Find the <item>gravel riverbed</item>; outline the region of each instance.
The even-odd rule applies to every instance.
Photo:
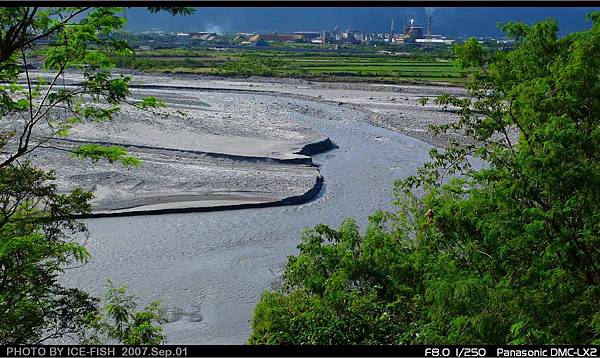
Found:
[[[270,288],[280,275],[288,255],[294,255],[303,228],[321,223],[337,226],[346,218],[355,218],[363,229],[368,216],[373,210],[391,210],[393,181],[414,173],[427,159],[432,145],[443,145],[448,138],[434,138],[426,127],[430,124],[446,123],[455,119],[454,114],[440,111],[431,105],[423,107],[418,104],[419,97],[450,93],[464,96],[464,89],[441,86],[407,86],[311,82],[298,80],[250,79],[238,80],[180,76],[137,75],[134,97],[153,95],[169,102],[164,114],[150,115],[128,110],[111,122],[78,127],[70,138],[82,141],[99,141],[131,145],[130,150],[144,160],[142,167],[126,169],[108,164],[91,165],[87,162],[69,158],[59,150],[43,150],[34,160],[46,167],[64,170],[58,179],[62,187],[81,185],[96,193],[95,209],[110,210],[155,205],[220,205],[214,201],[266,202],[306,193],[320,175],[324,181],[317,195],[303,204],[238,210],[126,217],[85,219],[91,234],[86,243],[92,254],[92,261],[65,276],[66,283],[99,295],[104,294],[106,279],[125,284],[145,302],[158,299],[167,310],[169,319],[165,329],[169,343],[214,344],[243,344],[248,337],[253,308],[263,291]],[[310,157],[297,153],[307,144],[320,141],[327,137],[339,147]],[[66,78],[76,82],[77,74]],[[57,146],[71,145],[57,142]]]

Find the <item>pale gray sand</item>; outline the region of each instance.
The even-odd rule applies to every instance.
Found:
[[[103,294],[105,278],[112,278],[115,282],[128,284],[131,290],[147,301],[158,298],[172,313],[172,320],[165,327],[169,343],[216,344],[243,344],[250,333],[249,322],[254,306],[263,290],[270,288],[280,273],[288,255],[295,254],[301,231],[304,227],[324,223],[336,226],[346,217],[356,218],[363,228],[368,215],[377,210],[391,208],[393,180],[412,174],[426,159],[429,146],[412,138],[367,124],[358,119],[346,123],[306,118],[335,138],[340,148],[314,157],[326,181],[324,189],[316,199],[302,205],[214,212],[119,218],[108,218],[85,220],[93,234],[88,243],[93,258],[91,262],[80,269],[71,271],[66,279],[68,283],[82,287],[96,294]]]
[[[220,200],[223,205],[231,205],[230,201],[235,201],[240,204],[265,202],[273,202],[302,194],[314,187],[319,174],[318,168],[309,165],[239,160],[163,150],[139,150],[130,148],[130,153],[143,160],[141,168],[126,168],[121,165],[102,162],[91,164],[89,160],[80,160],[69,157],[65,152],[53,150],[39,150],[32,161],[44,167],[57,169],[59,188],[66,189],[78,186],[94,193],[93,207],[95,212],[133,208],[149,210],[160,208],[152,205],[170,203],[172,208],[177,202],[185,202],[188,209],[191,201],[198,207],[215,206],[215,200]]]
[[[427,105],[421,106],[418,101],[422,97],[433,98],[444,93],[462,97],[467,96],[464,88],[440,84],[434,85],[403,85],[360,83],[319,82],[299,79],[269,78],[227,79],[194,75],[152,75],[141,73],[134,73],[134,84],[142,87],[147,91],[178,91],[177,97],[188,101],[193,101],[195,91],[203,91],[203,95],[209,99],[216,93],[258,93],[288,96],[335,104],[369,113],[367,121],[378,126],[409,135],[434,145],[442,146],[450,139],[466,140],[459,135],[434,136],[428,129],[428,125],[447,123],[457,118],[453,113],[442,111],[430,101]],[[209,122],[207,130],[226,134],[233,129],[227,121],[231,113],[226,113],[221,120],[217,114],[214,122]],[[67,81],[77,81],[79,75],[74,74],[65,76]],[[255,106],[272,105],[270,101],[256,101]],[[295,110],[302,111],[316,110],[302,107]],[[221,109],[229,109],[230,105],[225,104]],[[181,91],[177,88],[184,88],[188,91]],[[274,130],[281,129],[276,126]],[[327,119],[326,115],[321,118]]]
[[[92,262],[65,275],[65,282],[102,296],[108,278],[119,284],[124,283],[145,302],[159,299],[169,312],[170,322],[164,326],[169,343],[215,344],[240,344],[246,341],[253,309],[262,291],[269,288],[278,278],[288,255],[295,255],[301,229],[323,223],[337,226],[345,218],[355,218],[363,228],[370,213],[380,209],[391,209],[393,181],[411,175],[428,158],[429,144],[393,131],[377,127],[373,123],[407,133],[424,133],[428,139],[427,123],[442,123],[453,119],[452,114],[440,112],[431,107],[422,108],[417,103],[419,95],[434,95],[445,89],[435,87],[314,84],[298,81],[227,81],[149,76],[142,79],[151,84],[194,87],[186,89],[142,89],[159,95],[165,90],[165,97],[175,105],[198,114],[207,113],[203,120],[176,122],[123,116],[123,121],[99,126],[86,137],[86,131],[77,132],[78,139],[106,140],[120,134],[120,141],[138,141],[162,146],[185,144],[188,148],[204,144],[191,142],[195,135],[237,136],[262,140],[294,142],[329,137],[340,148],[312,157],[325,181],[322,190],[313,200],[301,205],[226,211],[85,220],[92,233],[87,245],[92,255]],[[247,188],[255,194],[268,192],[287,195],[299,191],[317,175],[315,167],[298,165],[282,168],[282,164],[261,162],[261,166],[225,158],[176,158],[158,149],[147,162],[161,174],[139,178],[151,181],[145,189],[120,168],[110,169],[100,164],[103,183],[96,190],[107,198],[119,187],[128,187],[121,195],[140,189],[138,199],[147,195],[174,196],[198,193],[202,182],[207,188],[223,187],[225,192],[236,193],[235,188]],[[131,123],[141,122],[175,136],[154,136],[147,128],[130,136],[125,135]]]
[[[201,91],[151,90],[135,90],[134,97],[154,95],[169,103],[169,108],[158,111],[144,111],[127,106],[113,121],[83,124],[74,128],[68,140],[53,140],[32,156],[33,162],[45,168],[57,170],[59,187],[64,190],[79,186],[94,193],[93,211],[104,214],[113,209],[117,215],[131,208],[130,212],[170,209],[180,207],[189,210],[194,207],[202,209],[218,206],[293,203],[309,199],[320,188],[320,174],[310,157],[300,153],[314,143],[324,143],[328,138],[310,129],[294,116],[294,108],[287,98],[273,102],[273,96],[242,93],[206,93]],[[97,142],[110,145],[125,145],[130,152],[143,161],[141,168],[129,168],[102,162],[91,165],[91,161],[70,158],[64,149],[71,149],[82,142]]]
[[[284,96],[197,90],[180,90],[183,94],[192,96],[243,96],[247,104],[258,111],[264,107],[278,109],[299,133],[313,133],[331,138],[340,148],[313,157],[325,181],[322,191],[314,200],[301,205],[214,212],[119,218],[86,219],[92,234],[88,244],[94,260],[82,268],[69,273],[67,283],[81,287],[101,295],[106,278],[110,278],[119,283],[127,283],[131,290],[147,301],[158,299],[169,309],[171,320],[165,327],[169,343],[220,344],[240,344],[245,342],[250,331],[249,324],[254,306],[263,290],[270,288],[280,274],[288,255],[295,254],[301,231],[304,227],[324,223],[336,226],[346,217],[356,218],[363,228],[369,214],[376,210],[391,208],[393,181],[413,173],[427,158],[430,145],[398,133],[370,125],[370,112],[344,105]]]
[[[464,96],[464,90],[454,87],[324,83],[293,80],[279,81],[218,80],[184,76],[174,77],[141,75],[134,80],[140,87],[133,90],[134,98],[154,96],[169,103],[169,107],[155,113],[125,106],[117,118],[110,122],[84,124],[75,128],[70,138],[78,140],[100,141],[110,144],[126,144],[165,149],[158,159],[155,152],[136,147],[135,153],[146,161],[138,171],[114,169],[85,165],[86,182],[80,181],[82,166],[77,167],[73,174],[66,175],[65,171],[59,171],[61,186],[68,188],[80,185],[95,191],[105,186],[112,194],[107,196],[96,191],[95,210],[102,211],[162,203],[151,199],[163,196],[177,197],[177,192],[186,197],[190,196],[199,208],[215,206],[209,196],[218,192],[226,201],[228,191],[233,200],[239,191],[248,192],[246,203],[271,203],[306,194],[313,190],[319,174],[316,168],[271,165],[267,163],[240,164],[237,172],[206,169],[219,167],[205,157],[185,155],[183,161],[170,160],[168,149],[194,151],[227,155],[237,165],[238,157],[263,158],[309,164],[311,159],[299,153],[303,146],[324,140],[328,133],[318,133],[297,116],[305,115],[329,121],[345,121],[351,112],[360,112],[364,121],[421,139],[433,144],[442,144],[452,136],[433,138],[427,125],[446,123],[456,118],[452,113],[440,111],[431,105],[423,107],[417,101],[422,96],[429,97],[446,92]],[[53,154],[42,162],[50,168],[66,166]],[[79,74],[66,75],[67,85],[77,82]],[[330,105],[318,107],[310,104],[316,102]],[[242,173],[243,168],[250,170],[254,174]],[[263,187],[252,185],[253,181],[262,183]],[[280,171],[274,175],[273,167]]]

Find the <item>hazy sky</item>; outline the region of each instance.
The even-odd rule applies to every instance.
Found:
[[[128,12],[129,29],[135,31],[157,28],[168,31],[252,32],[263,31],[318,31],[339,26],[340,30],[348,29],[371,32],[389,32],[391,19],[394,19],[396,31],[401,28],[405,17],[414,18],[417,24],[426,26],[426,13],[432,14],[433,34],[480,36],[496,36],[501,34],[497,29],[497,22],[522,21],[529,23],[551,17],[558,19],[562,34],[580,30],[591,26],[585,19],[586,13],[600,8],[578,7],[546,7],[534,8],[506,7],[502,8],[494,7],[477,8],[471,7],[399,8],[382,7],[340,8],[323,7],[315,8],[306,7],[252,8],[235,7],[231,8],[215,7],[197,8],[195,15],[174,17],[164,13],[151,14],[144,8],[131,8]]]

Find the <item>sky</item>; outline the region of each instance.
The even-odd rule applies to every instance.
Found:
[[[585,14],[591,11],[600,11],[600,8],[580,7],[437,7],[402,8],[396,7],[311,7],[257,7],[253,8],[243,7],[208,7],[198,8],[192,16],[171,16],[165,13],[151,14],[144,8],[131,8],[127,11],[128,29],[132,31],[139,31],[157,29],[168,31],[203,32],[281,32],[333,30],[337,25],[342,32],[346,29],[369,32],[389,32],[392,18],[397,32],[401,28],[405,17],[415,19],[416,24],[426,27],[427,13],[432,15],[432,33],[451,36],[501,36],[497,26],[497,22],[520,21],[529,23],[551,17],[559,20],[560,36],[590,27],[590,23],[585,20]]]

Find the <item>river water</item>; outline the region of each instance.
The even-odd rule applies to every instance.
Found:
[[[244,344],[250,332],[249,320],[262,291],[269,288],[280,274],[288,256],[297,253],[300,232],[303,228],[321,223],[337,226],[344,218],[355,218],[363,229],[368,215],[377,209],[391,209],[393,181],[410,175],[427,160],[430,146],[413,138],[367,124],[361,111],[349,111],[349,118],[342,120],[332,120],[296,113],[306,126],[329,137],[340,147],[314,157],[325,180],[322,192],[314,199],[302,205],[214,212],[97,219],[86,220],[92,236],[87,243],[93,258],[91,262],[66,274],[67,284],[77,286],[97,295],[103,295],[107,278],[118,284],[124,284],[144,302],[159,299],[172,317],[172,321],[165,325],[168,343],[211,344]],[[336,110],[336,105],[294,99],[301,105],[328,111]]]

